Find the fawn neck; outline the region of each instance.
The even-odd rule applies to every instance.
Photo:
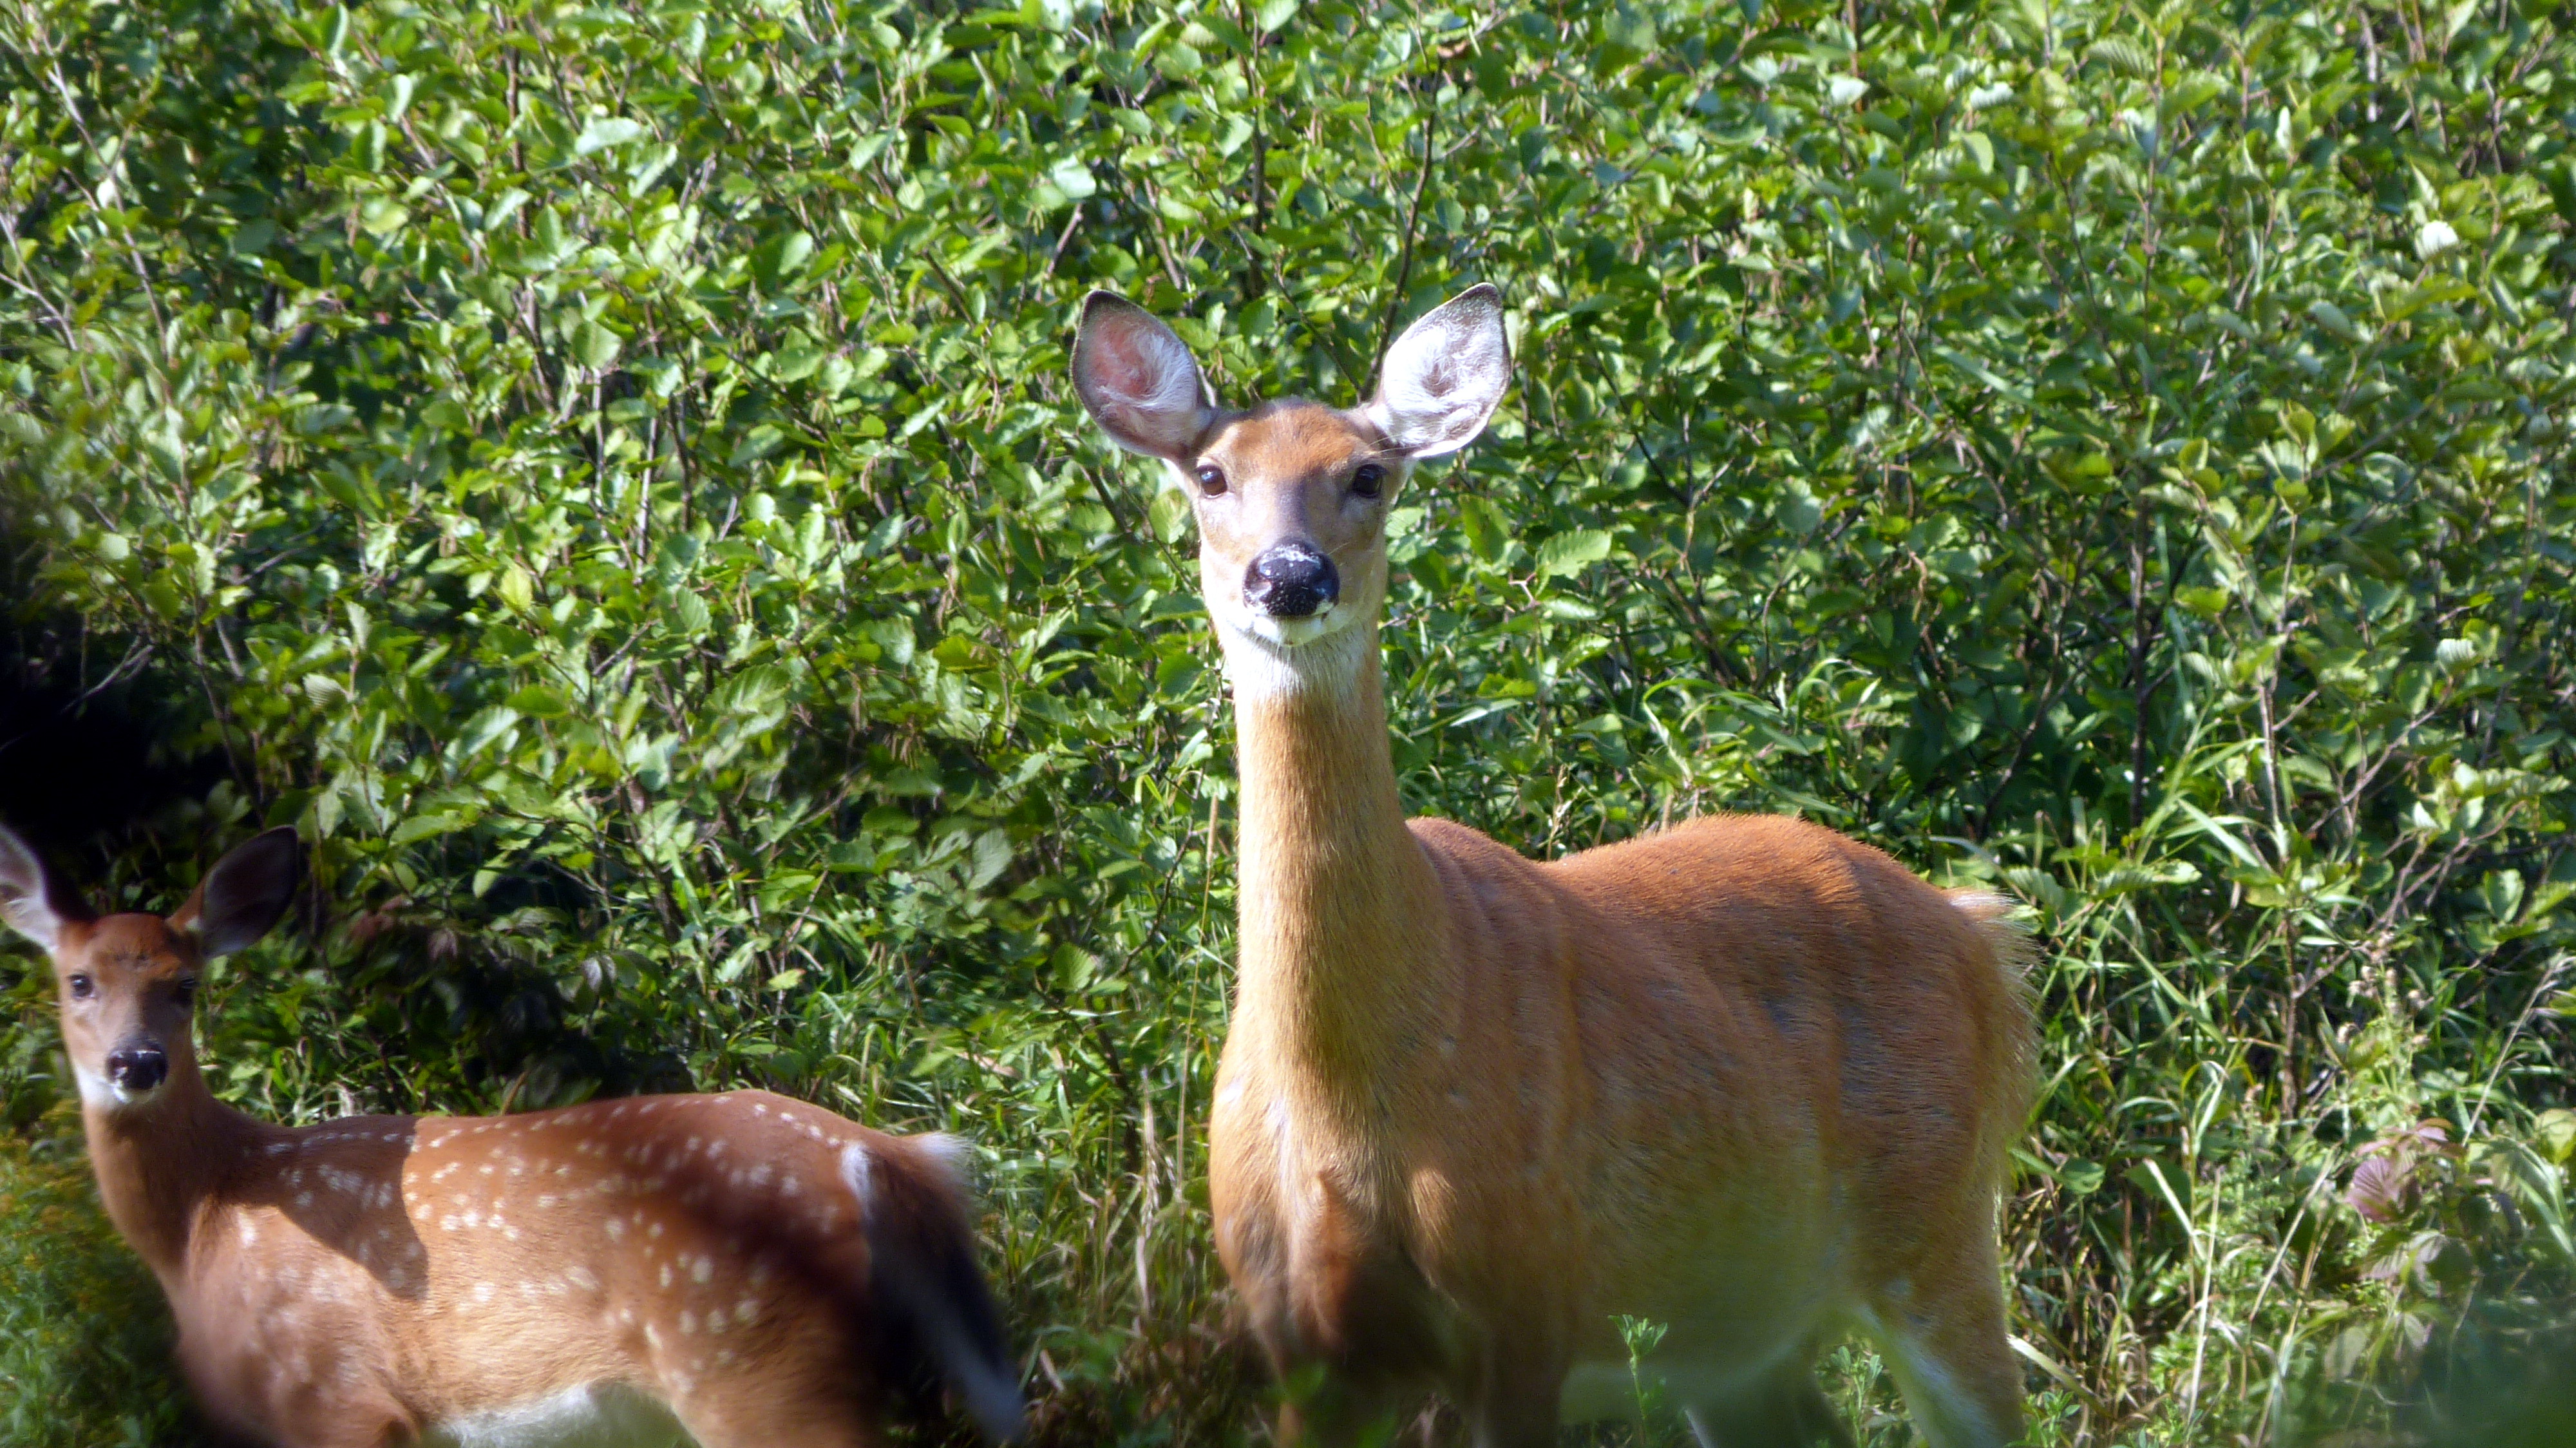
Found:
[[[205,1085],[190,1052],[173,1052],[169,1078],[150,1100],[130,1106],[84,1105],[87,1148],[105,1207],[119,1231],[155,1271],[167,1279],[183,1265],[200,1208],[260,1132],[260,1123],[218,1102]]]
[[[1423,1038],[1435,1015],[1442,905],[1430,863],[1405,823],[1391,758],[1376,627],[1372,621],[1309,647],[1314,655],[1347,648],[1357,656],[1302,659],[1295,687],[1248,686],[1240,669],[1236,697],[1241,803],[1239,897],[1241,948],[1240,999],[1236,1025],[1267,1061],[1305,1076],[1330,1097],[1401,1068],[1400,1053]]]

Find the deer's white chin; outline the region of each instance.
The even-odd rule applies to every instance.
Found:
[[[1358,626],[1364,615],[1355,609],[1337,608],[1306,618],[1281,619],[1247,612],[1241,617],[1216,619],[1228,675],[1239,697],[1255,697],[1345,686],[1355,675],[1361,655],[1371,645],[1372,631]]]
[[[1258,613],[1249,615],[1246,631],[1256,638],[1281,648],[1296,649],[1312,644],[1340,631],[1354,615],[1328,602],[1314,614],[1304,617],[1283,618]]]
[[[73,1070],[79,1094],[85,1105],[102,1110],[117,1110],[134,1107],[151,1101],[165,1088],[166,1082],[144,1091],[136,1091],[113,1082],[104,1076],[76,1065]]]

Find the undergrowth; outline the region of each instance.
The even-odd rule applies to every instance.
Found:
[[[962,1129],[981,1150],[986,1235],[1047,1442],[1237,1442],[1271,1390],[1234,1340],[1206,1223],[1204,1119],[1232,966],[1231,720],[1192,581],[1187,504],[1101,444],[1065,386],[1068,329],[1087,288],[1113,287],[1172,317],[1225,395],[1355,396],[1396,324],[1474,279],[1507,294],[1517,379],[1491,434],[1398,502],[1388,640],[1393,743],[1408,802],[1550,854],[1712,808],[1798,812],[1875,842],[1934,879],[2009,890],[2041,940],[2042,1092],[2002,1217],[2038,1444],[2544,1441],[2557,1362],[2571,1286],[2570,741],[2575,66],[2552,1],[1866,4],[867,3],[23,0],[0,15],[0,721],[0,812],[106,903],[161,908],[255,824],[296,823],[319,883],[284,937],[209,973],[201,1035],[220,1092],[268,1115],[521,1109],[634,1090],[765,1084],[889,1126]],[[84,1203],[45,974],[24,950],[0,958],[1,1418],[37,1443],[185,1439],[148,1284]],[[1824,1374],[1868,1444],[1908,1441],[1878,1361],[1855,1343]]]

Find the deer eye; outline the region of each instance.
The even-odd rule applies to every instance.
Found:
[[[1203,464],[1195,470],[1195,480],[1202,494],[1211,498],[1222,494],[1228,489],[1226,479],[1222,470],[1216,466]]]
[[[192,1006],[201,982],[195,977],[179,978],[175,983],[178,999],[183,1006]]]
[[[1363,464],[1354,471],[1351,485],[1353,493],[1364,498],[1376,498],[1382,494],[1385,471],[1381,466],[1373,464]]]
[[[94,984],[90,976],[83,974],[75,974],[70,977],[68,982],[70,993],[74,999],[88,999],[94,995]]]

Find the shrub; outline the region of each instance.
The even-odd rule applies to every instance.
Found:
[[[2571,270],[2570,45],[2551,0],[2425,11],[2363,0],[2257,5],[1261,5],[463,4],[27,3],[0,24],[0,502],[24,673],[144,721],[172,796],[104,819],[33,760],[0,787],[124,902],[162,904],[251,824],[295,821],[315,843],[320,889],[298,935],[213,974],[205,1025],[220,1090],[258,1111],[505,1110],[643,1087],[764,1083],[887,1123],[961,1126],[987,1152],[988,1226],[1050,1434],[1211,1437],[1250,1421],[1205,1231],[1200,1138],[1231,960],[1230,720],[1193,587],[1184,505],[1094,436],[1064,386],[1068,326],[1087,287],[1117,287],[1172,317],[1230,399],[1291,390],[1347,401],[1399,320],[1476,278],[1511,297],[1520,385],[1491,435],[1397,510],[1389,651],[1397,761],[1412,803],[1548,853],[1713,807],[1806,812],[1943,877],[2009,887],[2047,938],[2045,1088],[2006,1225],[2043,1442],[2196,1441],[2374,1421],[2446,1332],[2544,1319],[2567,1281],[2568,953]],[[43,980],[10,989],[9,1119],[57,1123]],[[1841,1387],[1879,1438],[1890,1390],[1853,1351]]]

